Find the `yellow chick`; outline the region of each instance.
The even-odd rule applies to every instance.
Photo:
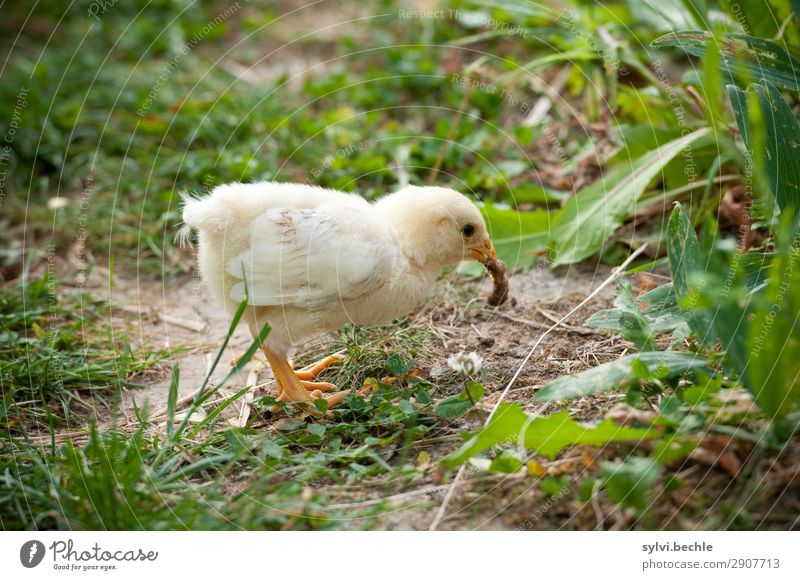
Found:
[[[272,327],[261,348],[275,375],[279,400],[310,403],[324,391],[336,389],[333,384],[314,381],[321,371],[340,359],[340,355],[327,357],[303,371],[294,371],[287,359],[293,344],[319,333],[334,331],[346,323],[361,325],[387,324],[411,311],[429,292],[443,269],[470,258],[485,263],[496,256],[480,211],[469,199],[454,190],[437,187],[407,187],[371,203],[358,196],[308,185],[264,182],[249,184],[236,183],[219,186],[200,200],[184,195],[184,236],[197,229],[199,266],[205,283],[222,306],[231,313],[246,296],[248,305],[244,316],[254,337],[267,322]],[[341,402],[347,394],[343,390],[327,397],[329,407]]]

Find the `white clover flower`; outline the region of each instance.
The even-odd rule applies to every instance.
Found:
[[[468,353],[460,352],[449,357],[447,361],[448,366],[454,371],[467,377],[471,377],[477,374],[482,369],[483,359],[475,352],[470,352]]]

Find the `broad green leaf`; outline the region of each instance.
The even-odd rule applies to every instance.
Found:
[[[314,399],[313,404],[317,411],[323,413],[327,412],[328,408],[328,402],[326,398],[322,397],[317,397],[319,398]]]
[[[800,208],[800,127],[791,110],[776,87],[769,83],[751,85],[751,89],[756,93],[760,111],[748,111],[748,100],[744,91],[733,85],[727,86],[737,123],[745,143],[753,155],[755,163],[763,163],[770,186],[780,210],[790,209],[796,213]],[[758,125],[754,126],[754,119],[758,121]],[[800,68],[796,73],[800,76]]]
[[[646,313],[657,313],[669,308],[676,307],[677,303],[672,287],[672,283],[666,283],[637,297],[636,300]]]
[[[525,161],[512,159],[513,160],[502,160],[495,163],[494,166],[502,176],[504,181],[505,181],[518,175],[531,168],[531,164]]]
[[[543,478],[539,483],[539,487],[546,499],[554,496],[558,496],[570,488],[571,481],[571,477],[567,475],[562,475],[560,476],[555,476]]]
[[[720,60],[721,56],[718,46],[718,42],[708,42],[706,53],[702,60],[702,80],[699,87],[703,94],[705,102],[704,112],[705,112],[710,126],[715,128],[725,125],[720,119],[721,114],[724,110],[724,103],[722,97],[722,78],[720,70]]]
[[[562,376],[544,385],[535,396],[535,401],[551,401],[572,399],[623,387],[641,379],[637,375],[635,365],[644,365],[649,376],[667,380],[676,378],[689,371],[707,368],[709,362],[693,354],[670,351],[649,351],[623,357],[573,375]]]
[[[634,22],[651,27],[658,31],[664,31],[689,28],[700,28],[704,26],[703,20],[699,21],[694,10],[687,10],[685,3],[692,0],[661,0],[657,3],[653,2],[643,2],[639,0],[628,0],[627,4],[634,18]]]
[[[618,127],[612,126],[612,130],[616,141],[622,144],[622,148],[611,158],[610,163],[629,163],[681,136],[681,129],[674,126],[660,127],[649,124],[637,124]]]
[[[731,17],[736,21],[741,23],[744,29],[755,36],[763,38],[770,38],[776,35],[780,21],[775,18],[775,15],[769,13],[771,10],[766,0],[721,0],[720,4]]]
[[[678,331],[688,334],[688,325],[677,304],[676,298],[671,283],[667,283],[636,298],[636,302],[643,308],[642,314],[647,320],[655,333]]]
[[[678,298],[685,296],[689,293],[689,276],[692,272],[704,270],[705,265],[698,240],[690,221],[682,209],[680,203],[676,205],[669,219],[667,245],[674,292]]]
[[[683,212],[679,203],[675,208],[669,218],[667,229],[667,247],[674,292],[678,301],[684,300],[690,303],[695,301],[693,297],[698,289],[692,287],[690,277],[697,272],[704,272],[707,266],[698,240],[688,216]],[[713,343],[717,338],[717,334],[713,332],[713,319],[708,311],[696,309],[686,309],[688,323],[699,339],[708,344]]]
[[[489,468],[490,471],[501,473],[515,473],[521,469],[523,461],[519,454],[512,450],[506,449],[498,454],[492,461]]]
[[[265,438],[262,443],[262,451],[264,455],[276,459],[283,459],[284,451],[282,447],[272,439],[268,438]]]
[[[631,456],[621,463],[601,462],[602,478],[604,486],[610,498],[616,503],[632,507],[641,512],[647,508],[648,504],[647,494],[658,480],[661,469],[660,465],[653,459],[643,457]]]
[[[767,288],[755,311],[755,316],[749,326],[747,374],[750,380],[748,386],[752,392],[759,407],[773,420],[779,420],[792,410],[800,399],[800,311],[800,254],[796,251],[773,260]]]
[[[547,188],[537,184],[527,183],[511,187],[509,192],[505,196],[506,201],[510,204],[517,206],[528,203],[538,204],[547,206],[558,207],[565,198],[569,195],[566,193]]]
[[[509,270],[520,268],[526,269],[534,264],[536,257],[536,253],[545,249],[551,226],[551,213],[546,210],[537,210],[529,212],[522,212],[511,209],[499,207],[488,202],[483,205],[481,210],[487,225],[489,234],[498,256],[506,265]],[[483,266],[474,261],[470,261],[463,265],[460,272],[467,275],[480,275],[485,271]]]
[[[702,376],[697,380],[695,385],[687,388],[681,393],[681,397],[686,404],[693,406],[712,398],[721,388],[723,377],[722,373],[714,376]]]
[[[501,443],[522,445],[527,450],[552,459],[566,447],[579,444],[595,446],[602,446],[611,442],[639,441],[663,436],[659,431],[651,429],[643,429],[620,426],[609,420],[604,421],[596,425],[585,427],[574,421],[566,410],[546,417],[533,418],[525,414],[519,404],[502,403],[499,407],[487,426],[471,435],[470,439],[460,448],[442,459],[442,465],[449,468],[459,465],[479,453]]]
[[[446,398],[436,405],[434,412],[437,416],[444,417],[458,417],[465,414],[484,394],[485,388],[481,385],[475,382],[470,382],[460,394]]]
[[[694,290],[690,295],[679,300],[681,306],[687,319],[699,327],[692,332],[709,348],[714,349],[718,340],[723,348],[723,365],[729,374],[738,376],[743,382],[747,382],[748,376],[744,371],[748,366],[746,344],[752,306],[752,300],[738,275],[733,270],[728,278],[724,278],[719,272],[711,271],[699,272],[691,276],[691,285]],[[709,326],[704,328],[703,321]]]
[[[719,49],[723,56],[721,66],[721,70],[730,72],[735,77],[758,80],[764,78],[785,89],[796,91],[800,91],[800,61],[780,46],[769,40],[742,34],[728,34],[721,36]],[[667,34],[653,41],[652,46],[674,46],[682,48],[688,53],[697,56],[705,56],[708,42],[714,42],[714,37],[710,32],[698,31],[681,31]]]
[[[396,353],[391,353],[384,364],[384,368],[391,376],[399,377],[409,372],[413,368],[416,363],[415,359],[406,360],[400,355]]]
[[[702,251],[691,223],[678,203],[668,221],[667,234],[667,248],[674,289],[678,303],[692,331],[701,342],[712,348],[720,341],[725,350],[725,363],[729,371],[741,374],[746,367],[746,328],[743,324],[747,317],[747,302],[741,300],[744,289],[737,283],[726,286],[721,274],[716,271],[716,261],[707,258]]]
[[[584,324],[590,328],[600,328],[612,330],[621,334],[625,340],[635,343],[640,351],[655,349],[654,334],[649,322],[642,313],[633,296],[630,283],[625,280],[618,288],[614,302],[615,309],[605,310],[597,313],[588,319]]]
[[[306,428],[309,433],[318,437],[323,437],[326,431],[326,426],[322,424],[318,423],[311,423]]]
[[[682,0],[682,3],[688,13],[692,15],[692,17],[697,24],[702,27],[706,27],[709,21],[708,16],[708,9],[705,0]]]
[[[777,254],[771,253],[748,252],[740,254],[739,265],[745,277],[744,282],[748,289],[752,289],[760,287],[767,279],[770,266]]]
[[[553,231],[550,239],[555,253],[554,266],[577,262],[598,252],[609,237],[635,209],[637,202],[648,186],[673,159],[687,147],[710,133],[710,129],[703,128],[672,141],[635,161],[632,166],[620,166],[602,178],[584,188],[569,200],[553,219]]]
[[[653,458],[661,464],[668,464],[678,460],[682,459],[698,446],[699,442],[684,439],[681,435],[676,433],[666,439],[655,442],[653,446]]]

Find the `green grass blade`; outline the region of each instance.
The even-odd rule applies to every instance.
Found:
[[[166,427],[168,437],[171,437],[174,427],[174,417],[178,394],[179,380],[179,369],[178,365],[172,365],[172,374],[169,388],[167,404],[167,422]]]

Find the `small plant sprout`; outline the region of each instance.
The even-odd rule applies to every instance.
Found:
[[[448,366],[454,371],[460,374],[466,378],[472,378],[480,372],[483,362],[483,358],[474,351],[466,353],[462,351],[449,357],[447,361]]]

